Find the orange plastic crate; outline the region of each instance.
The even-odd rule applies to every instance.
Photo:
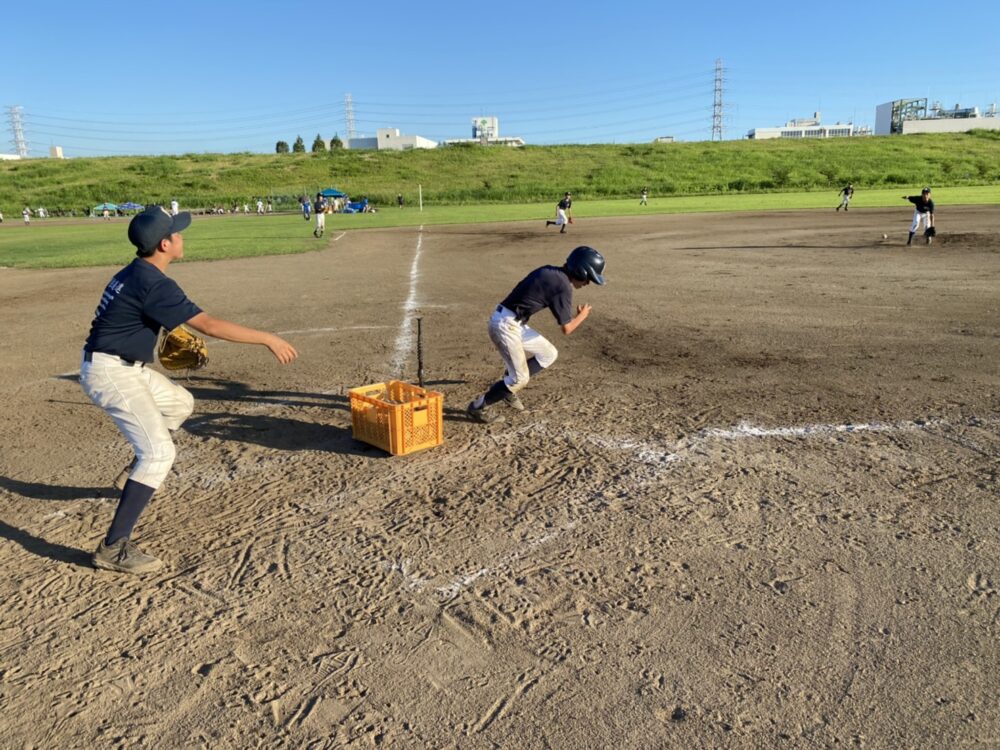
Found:
[[[443,442],[443,394],[423,389],[405,382],[393,380],[386,383],[378,383],[349,390],[353,437],[382,449],[394,455],[404,455],[438,445]]]

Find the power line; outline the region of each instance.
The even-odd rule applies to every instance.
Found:
[[[699,122],[688,118],[701,115],[706,126],[711,122],[712,139],[722,139],[721,60],[717,60],[714,80],[715,98],[710,116],[705,106],[690,106],[704,96],[709,80],[707,71],[624,85],[615,82],[613,88],[591,88],[576,94],[563,86],[520,91],[488,108],[454,96],[431,99],[386,101],[378,99],[358,102],[349,92],[341,105],[329,102],[296,109],[257,108],[254,114],[198,117],[186,112],[179,128],[164,129],[161,115],[117,117],[111,115],[74,118],[57,113],[33,113],[21,119],[33,135],[92,153],[124,153],[176,147],[182,151],[201,151],[205,145],[244,150],[278,139],[287,139],[288,133],[336,130],[338,121],[345,123],[348,138],[356,137],[358,124],[368,128],[390,127],[439,131],[422,135],[440,140],[451,138],[468,117],[480,114],[499,114],[508,124],[508,131],[526,138],[586,142],[610,136],[613,140],[661,136],[667,128],[675,129]],[[102,146],[116,143],[122,148],[113,150]]]

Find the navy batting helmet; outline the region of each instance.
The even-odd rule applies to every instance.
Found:
[[[595,249],[588,246],[579,246],[573,250],[566,260],[566,269],[571,276],[582,281],[591,281],[602,286],[605,282],[603,274],[605,266],[605,258]]]

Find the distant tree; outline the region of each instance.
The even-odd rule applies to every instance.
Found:
[[[305,147],[304,142],[301,136],[298,136],[295,141],[292,147],[292,152],[297,153],[305,153]]]
[[[277,141],[275,149],[276,153],[280,154],[283,153],[289,153],[289,146],[287,142],[283,141]]]
[[[322,152],[326,152],[327,148],[326,144],[322,138],[320,134],[317,134],[313,142],[311,149],[312,153]]]
[[[330,143],[330,150],[341,149],[345,146],[344,145],[338,134],[335,134]]]

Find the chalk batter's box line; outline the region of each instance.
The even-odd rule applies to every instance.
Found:
[[[690,442],[674,451],[666,451],[659,447],[640,440],[612,438],[604,435],[568,430],[549,430],[547,423],[538,423],[492,437],[498,442],[517,439],[533,432],[549,437],[588,442],[598,447],[635,452],[643,463],[651,463],[663,466],[685,460],[685,453],[696,451],[700,445],[717,441],[735,441],[748,439],[829,437],[834,435],[912,431],[924,431],[934,435],[937,428],[949,428],[956,426],[945,420],[904,420],[890,423],[883,422],[832,424],[818,424],[771,428],[760,427],[745,422],[731,428],[711,428],[699,431]],[[504,568],[540,546],[584,523],[576,521],[552,530],[540,539],[518,546],[490,564],[481,566],[470,572],[451,575],[451,583],[433,588],[432,595],[441,602],[451,601],[475,582]],[[399,572],[406,588],[417,593],[423,592],[440,575],[418,576],[409,571],[413,561],[406,559],[399,561],[383,561],[382,568]],[[986,420],[973,417],[958,425],[978,427],[999,424],[1000,420]],[[599,487],[583,491],[590,497],[599,496],[609,488],[606,479]],[[652,485],[660,478],[658,472],[648,481],[639,483],[640,487]]]

